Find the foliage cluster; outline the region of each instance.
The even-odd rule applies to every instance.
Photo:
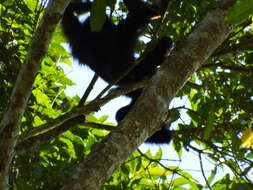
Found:
[[[252,2],[248,0],[243,5],[239,2],[232,11],[228,21],[238,23],[238,25],[227,39],[195,74],[176,97],[186,97],[191,106],[174,107],[172,111],[173,121],[179,121],[173,127],[173,147],[180,158],[184,152],[192,152],[199,155],[199,163],[203,164],[201,158],[205,156],[214,164],[212,172],[199,171],[204,176],[205,184],[203,185],[188,172],[179,167],[180,161],[176,164],[167,164],[171,162],[163,161],[162,148],[153,156],[149,151],[144,153],[139,150],[134,153],[110,179],[103,187],[102,190],[117,189],[199,189],[209,188],[214,190],[229,189],[252,189],[253,178],[252,173],[253,156],[252,151],[253,86],[251,81],[253,77],[253,29],[252,20],[249,16],[252,12]],[[84,124],[72,128],[61,135],[50,140],[23,154],[16,154],[12,163],[10,175],[10,189],[16,190],[53,189],[58,189],[64,184],[71,174],[72,170],[79,164],[90,151],[92,146],[103,138],[108,132],[104,130],[90,128]],[[32,136],[38,136],[48,131],[41,131],[30,136],[28,134],[38,127],[73,110],[77,107],[80,100],[79,96],[69,97],[63,92],[68,86],[75,85],[65,74],[59,63],[64,63],[71,66],[70,53],[61,45],[66,42],[60,27],[58,27],[34,84],[31,96],[23,117],[20,134],[21,141]],[[10,100],[11,91],[14,85],[20,66],[24,63],[34,31],[44,11],[45,1],[29,0],[2,0],[0,6],[0,117],[1,119]],[[217,6],[217,1],[211,0],[200,1],[196,0],[173,1],[169,4],[168,13],[162,21],[153,21],[145,32],[145,36],[150,39],[156,36],[168,35],[174,40],[175,44],[179,43],[208,12]],[[100,13],[105,11],[105,7],[98,3],[92,9],[94,29],[99,28],[103,20]],[[86,121],[98,124],[111,126],[112,124],[106,122],[107,116],[96,118],[91,114],[86,116]],[[215,178],[217,171],[225,166],[232,170],[233,176],[226,174],[220,179]],[[122,3],[111,15],[115,21],[121,17],[120,13],[126,11]],[[141,40],[136,49],[140,53],[144,51],[146,44]],[[179,115],[185,110],[191,120],[186,122]],[[114,1],[102,1],[113,9]]]

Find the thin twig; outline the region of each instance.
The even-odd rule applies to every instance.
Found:
[[[79,103],[79,106],[83,105],[86,101],[90,93],[94,87],[95,84],[98,78],[98,75],[95,73],[90,83],[89,84],[89,85],[86,90]]]
[[[212,189],[209,183],[207,178],[206,178],[203,166],[202,158],[201,154],[203,153],[199,152],[199,157],[201,172],[202,174],[206,183],[206,184],[210,190],[212,190]]]
[[[100,130],[114,131],[119,130],[117,129],[119,128],[108,125],[101,124],[89,122],[84,122],[80,124],[83,125],[90,127],[88,128],[102,129]]]

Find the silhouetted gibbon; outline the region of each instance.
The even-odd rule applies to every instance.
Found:
[[[66,9],[62,20],[64,32],[69,41],[73,56],[78,59],[80,64],[87,65],[98,75],[107,82],[110,83],[114,81],[122,75],[131,65],[135,61],[134,52],[137,41],[143,29],[149,22],[152,18],[159,15],[158,9],[154,4],[150,4],[137,0],[125,0],[124,2],[129,12],[126,18],[121,21],[118,24],[114,24],[110,18],[106,16],[104,24],[100,32],[91,31],[90,24],[90,16],[84,22],[80,22],[77,16],[90,10],[92,3],[85,2],[83,3],[70,3]],[[171,49],[172,41],[170,38],[163,36],[154,49],[149,52],[142,61],[121,80],[117,84],[120,88],[139,81],[154,74],[158,65],[162,64],[166,57],[167,52]],[[138,89],[125,95],[132,99],[130,104],[118,110],[116,117],[117,122],[119,122],[123,119],[142,92],[142,89]],[[164,127],[146,140],[146,142],[160,144],[167,143],[172,139],[169,131]]]

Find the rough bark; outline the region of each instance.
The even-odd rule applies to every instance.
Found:
[[[222,1],[220,7],[210,12],[188,36],[178,45],[171,55],[162,66],[160,70],[152,79],[149,85],[144,92],[135,105],[121,124],[120,129],[110,134],[100,143],[95,146],[90,154],[75,170],[70,183],[62,188],[62,190],[96,190],[100,188],[113,173],[114,171],[118,169],[124,160],[147,138],[157,130],[161,123],[166,119],[168,104],[187,81],[187,80],[210,56],[215,50],[226,38],[231,31],[233,26],[226,24],[224,20],[228,10],[235,0]]]
[[[70,0],[50,0],[43,18],[38,28],[34,34],[30,49],[25,61],[21,68],[16,82],[11,95],[11,100],[8,108],[1,121],[0,126],[0,148],[1,152],[0,157],[0,189],[3,190],[7,189],[8,177],[8,172],[9,168],[13,155],[14,149],[16,144],[18,132],[20,128],[20,122],[24,112],[29,97],[31,93],[32,88],[35,77],[40,67],[40,64],[47,52],[48,46],[57,25],[65,8]]]

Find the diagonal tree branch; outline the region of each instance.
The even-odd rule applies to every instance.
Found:
[[[127,94],[128,93],[132,91],[143,87],[147,84],[148,80],[149,79],[145,79],[141,81],[127,86],[123,89],[117,89],[113,90],[107,95],[103,98],[99,99],[96,99],[89,104],[87,105],[82,105],[69,112],[62,115],[48,122],[37,127],[33,127],[31,130],[27,130],[26,132],[19,136],[17,143],[18,144],[25,140],[26,140],[39,133],[43,133],[46,131],[48,131],[60,126],[61,125],[65,122],[72,118],[73,118],[79,115],[86,115],[92,112],[95,112],[99,110],[101,106],[105,105],[107,103],[111,100],[121,95]]]
[[[86,115],[91,112],[98,111],[99,108],[111,100],[119,96],[127,93],[144,86],[148,81],[144,79],[144,80],[132,85],[130,85],[123,89],[117,89],[113,91],[105,97],[101,99],[96,99],[91,103],[85,106],[81,106],[74,110],[53,120],[50,124],[46,123],[47,124],[39,126],[30,131],[21,135],[17,142],[15,153],[21,154],[33,149],[38,145],[42,144],[46,142],[51,139],[55,138],[76,125],[81,124],[85,125],[84,121],[85,117],[82,115]],[[88,125],[92,125],[94,129],[95,128],[115,130],[115,127],[103,126],[102,127],[92,123],[88,123]],[[57,126],[52,125],[57,123]],[[39,133],[43,134],[35,135]]]
[[[253,46],[253,38],[251,35],[250,38],[245,39],[239,42],[238,44],[234,44],[228,47],[226,47],[223,49],[217,51],[217,52],[215,51],[212,56],[213,57],[217,57],[225,55],[229,53],[236,53],[245,51],[250,50],[252,50]]]
[[[82,115],[79,115],[79,116],[72,118],[68,120],[62,124],[58,127],[44,134],[37,136],[32,137],[29,139],[24,141],[16,146],[16,148],[15,152],[19,154],[25,153],[26,151],[31,150],[37,146],[37,145],[42,144],[58,136],[64,132],[68,130],[74,126],[79,124],[83,122],[85,119],[86,118]]]
[[[75,170],[70,183],[62,188],[62,190],[99,190],[106,181],[120,166],[123,162],[138,146],[142,142],[157,130],[161,123],[165,120],[167,111],[167,106],[177,93],[184,85],[189,77],[208,59],[215,50],[227,37],[233,28],[231,25],[225,23],[224,19],[229,9],[233,4],[235,0],[223,0],[218,8],[210,12],[188,36],[177,46],[175,50],[167,60],[161,67],[160,71],[152,78],[149,85],[120,125],[120,129],[111,133],[100,143],[95,146],[92,151],[80,165]]]

